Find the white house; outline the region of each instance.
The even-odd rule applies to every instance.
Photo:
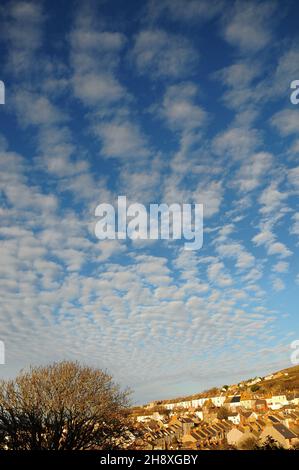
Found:
[[[247,382],[248,387],[249,386],[257,384],[257,383],[261,382],[262,379],[260,377],[256,377],[256,378],[252,380]]]
[[[287,399],[286,395],[276,395],[278,396],[273,396],[270,398],[266,398],[267,406],[273,410],[279,409],[288,404],[289,403]]]
[[[229,407],[233,409],[237,408],[237,407],[241,406],[241,397],[237,395],[236,395],[232,397],[231,396],[229,403]]]
[[[203,412],[202,410],[198,410],[197,412],[196,410],[194,414],[201,420],[203,420]]]
[[[209,398],[200,398],[192,400],[191,405],[194,408],[201,408],[203,405],[208,399]]]
[[[221,407],[224,403],[226,399],[226,396],[214,396],[216,397],[211,397],[211,400],[214,405],[218,407]]]
[[[145,422],[151,420],[155,420],[157,421],[165,419],[163,418],[165,417],[158,412],[153,412],[155,413],[151,413],[142,415],[136,417],[137,422]]]
[[[183,402],[178,402],[177,405],[177,407],[182,408],[188,408],[192,407],[192,401],[181,401]]]
[[[241,406],[247,409],[252,409],[253,405],[253,404],[255,400],[251,399],[241,399],[240,402],[240,406]]]
[[[171,410],[178,408],[184,408],[186,409],[192,407],[192,401],[180,401],[182,402],[177,402],[166,404],[164,406],[166,409]]]
[[[176,403],[167,403],[163,405],[165,406],[164,407],[168,410],[172,410],[176,407]]]
[[[230,415],[229,415],[227,419],[236,425],[240,424],[240,414],[238,413],[234,413]]]
[[[291,398],[290,402],[295,405],[299,405],[299,397],[296,397],[292,399]]]
[[[272,373],[271,375],[269,375],[265,377],[264,376],[264,380],[269,381],[267,380],[271,380],[274,376]]]

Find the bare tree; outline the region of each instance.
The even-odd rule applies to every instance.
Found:
[[[39,450],[43,449],[54,450],[79,450],[95,448],[110,449],[121,447],[129,433],[130,423],[127,412],[129,404],[129,391],[121,391],[118,385],[113,382],[112,377],[103,371],[80,365],[76,362],[61,362],[49,366],[32,368],[27,373],[23,372],[14,380],[0,382],[0,448],[14,450]]]

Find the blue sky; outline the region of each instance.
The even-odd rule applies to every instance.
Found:
[[[298,1],[279,1],[165,0],[143,2],[111,1],[92,2],[2,1],[0,9],[1,77],[6,87],[6,103],[0,107],[0,166],[1,318],[0,339],[5,342],[6,364],[0,366],[1,377],[14,376],[21,368],[66,359],[74,359],[108,369],[122,385],[133,387],[136,402],[187,394],[291,365],[291,342],[298,338],[298,258],[299,214],[297,209],[299,189],[299,107],[290,102],[290,82],[299,80]],[[94,234],[96,205],[105,202],[114,204],[118,195],[126,195],[131,203],[202,203],[204,207],[204,245],[200,251],[184,251],[184,241],[98,240]]]

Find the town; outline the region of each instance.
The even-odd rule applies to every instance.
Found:
[[[245,450],[260,449],[295,449],[299,447],[299,367],[297,366],[263,377],[259,377],[230,386],[226,385],[219,389],[215,388],[203,393],[182,399],[155,401],[141,407],[135,407],[131,411],[138,437],[133,436],[129,448],[151,450],[173,450],[180,449],[209,450],[216,449],[220,450],[231,449]]]

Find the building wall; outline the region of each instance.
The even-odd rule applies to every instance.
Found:
[[[229,416],[228,419],[230,421],[237,425],[238,424],[240,424],[240,416],[239,414],[235,416]]]
[[[285,448],[289,448],[289,444],[288,443],[283,437],[280,433],[279,433],[271,426],[266,426],[262,432],[260,436],[260,439],[261,443],[265,442],[267,439],[267,437],[271,437]]]
[[[234,428],[228,432],[227,435],[227,441],[229,445],[238,445],[240,441],[243,437],[244,433],[243,433],[239,430],[236,428]]]
[[[219,396],[215,397],[212,397],[211,400],[214,405],[218,407],[221,407],[224,403],[226,399],[226,397],[224,396]]]

